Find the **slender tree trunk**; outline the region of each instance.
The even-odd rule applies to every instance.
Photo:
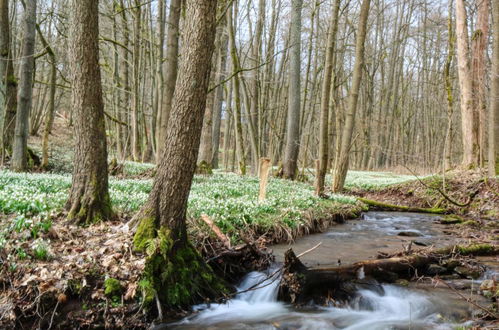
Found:
[[[367,23],[370,5],[370,0],[363,0],[359,20],[359,26],[357,34],[356,43],[355,63],[353,70],[352,86],[350,92],[348,103],[348,111],[346,115],[345,125],[343,130],[339,156],[338,163],[333,179],[333,191],[337,192],[343,189],[348,168],[350,148],[352,143],[352,138],[355,121],[355,117],[357,109],[357,105],[363,70],[364,60],[365,41],[367,33]]]
[[[490,100],[490,105],[488,122],[489,126],[489,130],[488,169],[489,176],[499,175],[499,97],[499,3],[492,1],[492,9],[493,23],[492,27],[493,43],[491,77]]]
[[[16,116],[16,122],[11,168],[15,171],[26,171],[28,166],[27,161],[27,144],[29,125],[29,115],[32,103],[32,95],[33,91],[32,87],[34,67],[34,58],[36,29],[36,0],[26,0],[26,5],[23,24],[25,33],[23,45],[22,60],[20,70],[20,84],[18,94],[18,110]]]
[[[141,6],[141,0],[135,0],[134,5],[135,5],[134,12],[134,25],[133,48],[133,83],[132,106],[131,126],[132,132],[131,144],[132,150],[132,156],[134,161],[140,161],[141,149],[140,137],[139,133],[140,123],[140,70],[139,66],[140,62],[141,40],[142,13]]]
[[[476,28],[473,34],[472,43],[472,60],[471,64],[472,80],[473,102],[473,107],[475,123],[475,129],[478,133],[479,155],[479,164],[481,168],[485,165],[486,141],[486,88],[485,83],[486,55],[489,27],[489,18],[490,14],[489,1],[485,0],[477,0],[478,10],[478,15]]]
[[[14,75],[11,46],[9,14],[9,0],[0,0],[0,153],[0,164],[2,164],[6,155],[11,153],[13,141],[14,133],[17,104],[17,81]]]
[[[185,46],[179,66],[179,75],[173,99],[168,129],[165,138],[162,142],[165,146],[161,155],[156,177],[148,201],[138,216],[140,223],[134,238],[135,248],[150,251],[151,244],[158,247],[147,257],[144,275],[153,287],[163,305],[170,306],[185,306],[198,300],[202,297],[210,296],[220,290],[221,286],[212,272],[189,242],[187,237],[186,218],[187,202],[196,166],[211,65],[211,56],[213,52],[216,23],[216,0],[186,0],[186,7],[185,34]],[[154,297],[150,297],[145,303],[151,303]]]
[[[213,150],[212,158],[211,162],[214,169],[219,168],[219,152],[221,128],[221,123],[223,107],[223,97],[225,84],[217,86],[215,93],[214,109],[213,126],[212,140]],[[227,28],[227,19],[224,17],[220,33],[221,37],[221,45],[217,70],[217,77],[216,82],[219,84],[224,81],[226,76],[227,58],[228,37],[226,32]],[[226,102],[229,100],[227,97]]]
[[[246,160],[241,119],[241,108],[240,83],[239,76],[240,66],[237,51],[235,40],[235,27],[237,12],[234,4],[232,4],[232,9],[229,9],[229,24],[231,24],[229,31],[230,45],[230,51],[232,63],[232,67],[234,75],[233,80],[234,105],[233,109],[234,113],[234,123],[235,135],[236,151],[240,174],[242,175],[246,175]]]
[[[105,127],[104,110],[99,62],[99,51],[98,40],[99,36],[98,7],[98,1],[88,1],[72,0],[72,19],[70,27],[69,49],[72,80],[72,86],[71,105],[74,112],[75,148],[74,166],[71,190],[66,206],[69,212],[68,218],[79,224],[89,224],[112,218],[113,214],[108,190],[107,147]]]
[[[479,146],[478,139],[478,133],[476,129],[475,118],[473,108],[472,85],[472,80],[469,57],[469,41],[467,23],[467,15],[464,0],[456,0],[456,26],[457,48],[457,57],[459,80],[460,93],[461,97],[460,101],[462,124],[463,156],[462,164],[466,167],[474,166],[478,165]]]
[[[167,23],[167,42],[166,59],[165,72],[165,91],[162,97],[162,102],[161,111],[157,112],[159,117],[157,121],[159,125],[157,129],[157,155],[162,155],[164,144],[163,142],[166,135],[170,113],[171,112],[173,95],[176,87],[178,65],[179,43],[179,25],[182,0],[171,0],[170,4],[169,15]],[[159,161],[158,156],[156,161]]]
[[[325,175],[326,175],[329,158],[328,152],[329,148],[328,134],[330,97],[332,97],[331,90],[331,86],[333,74],[333,61],[336,42],[336,36],[338,28],[338,21],[339,9],[341,0],[334,0],[333,13],[331,17],[330,25],[328,33],[324,75],[322,85],[322,89],[320,115],[319,155],[319,166],[316,181],[315,193],[319,196],[323,195],[324,189]]]
[[[444,160],[443,171],[449,170],[452,165],[452,145],[451,141],[452,135],[452,119],[454,108],[453,93],[452,86],[453,86],[451,74],[451,68],[453,59],[455,55],[455,34],[453,29],[452,10],[452,6],[453,0],[449,0],[448,37],[448,53],[444,69],[445,86],[447,99],[447,128],[445,137],[444,148]]]
[[[55,54],[52,48],[48,43],[44,37],[38,25],[37,26],[37,31],[41,41],[47,52],[49,56],[50,60],[50,89],[49,102],[48,109],[45,116],[45,124],[43,132],[42,143],[42,157],[41,168],[48,168],[49,148],[49,136],[51,132],[54,120],[55,112],[55,96],[56,88],[57,70],[57,66]]]
[[[292,8],[291,16],[290,39],[291,47],[290,54],[289,83],[287,128],[285,152],[283,167],[283,177],[289,179],[294,180],[297,174],[300,137],[300,108],[301,79],[300,75],[301,61],[301,30],[302,20],[301,16],[303,0],[291,0]]]

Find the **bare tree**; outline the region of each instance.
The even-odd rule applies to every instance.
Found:
[[[27,160],[27,144],[29,125],[29,115],[32,103],[33,86],[34,58],[36,30],[36,0],[25,0],[25,11],[23,25],[25,33],[20,74],[20,84],[18,94],[18,107],[16,115],[16,121],[11,168],[15,171],[25,171],[28,165]]]
[[[479,151],[478,135],[473,108],[472,87],[472,81],[469,57],[469,41],[466,9],[464,0],[456,0],[456,26],[457,48],[457,57],[459,77],[461,117],[462,121],[463,160],[463,166],[467,167],[478,165]]]
[[[216,278],[197,252],[188,241],[186,226],[186,215],[187,201],[196,165],[211,66],[211,56],[213,52],[216,23],[216,0],[187,0],[186,7],[185,34],[183,54],[179,64],[179,75],[173,99],[167,134],[162,142],[165,146],[161,155],[156,177],[148,201],[137,217],[140,221],[134,240],[135,247],[142,250],[146,248],[149,252],[152,246],[157,246],[148,256],[145,275],[149,278],[162,303],[173,305],[186,305],[204,296],[210,296],[217,292]],[[185,269],[189,269],[189,275],[185,276]]]
[[[73,0],[71,3],[72,15],[69,41],[72,89],[71,104],[74,112],[75,150],[74,168],[70,194],[66,207],[69,211],[68,218],[79,224],[89,224],[110,219],[114,216],[108,190],[107,151],[104,112],[99,61],[99,49],[98,40],[99,36],[98,1],[87,1]]]
[[[328,139],[329,111],[331,92],[331,86],[333,79],[333,61],[336,42],[336,37],[338,29],[338,17],[341,0],[335,0],[334,2],[328,34],[324,74],[322,85],[322,92],[320,114],[320,125],[319,148],[319,170],[317,174],[315,191],[316,195],[321,196],[324,192],[324,183],[329,161],[329,148],[330,148]]]
[[[493,1],[492,6],[493,26],[492,24],[493,44],[491,77],[490,100],[490,105],[488,123],[489,131],[488,170],[489,176],[499,175],[499,94],[499,3]]]
[[[348,108],[340,146],[338,164],[333,177],[333,186],[332,190],[336,192],[343,189],[348,169],[350,148],[352,144],[352,139],[359,93],[362,77],[364,62],[364,57],[365,41],[367,33],[367,23],[370,5],[370,0],[363,0],[360,13],[358,30],[356,40],[355,62],[353,70],[352,84],[348,101]]]
[[[288,107],[286,139],[285,153],[283,163],[283,177],[289,179],[294,180],[297,174],[300,137],[300,107],[301,92],[300,88],[301,84],[300,70],[301,66],[301,31],[302,19],[301,15],[302,11],[303,0],[291,0],[292,7],[290,29],[290,40],[291,44],[290,57],[289,80]]]

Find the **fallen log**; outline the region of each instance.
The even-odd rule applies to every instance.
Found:
[[[283,268],[283,275],[279,292],[279,299],[294,304],[306,304],[312,300],[317,303],[322,304],[332,301],[346,302],[355,296],[357,289],[366,285],[375,287],[380,283],[392,283],[399,279],[409,279],[415,276],[425,275],[431,264],[440,264],[442,260],[460,255],[499,255],[499,247],[484,244],[467,246],[452,246],[435,250],[423,250],[411,255],[403,255],[382,259],[360,261],[351,265],[322,268],[310,268],[305,266],[290,248],[285,254],[285,262]]]
[[[434,207],[435,208],[427,208],[411,207],[386,203],[381,202],[360,197],[357,197],[357,199],[365,204],[378,210],[393,211],[415,212],[419,213],[423,213],[442,214],[446,213],[448,211],[446,209]]]

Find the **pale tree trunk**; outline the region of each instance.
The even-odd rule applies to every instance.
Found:
[[[160,124],[157,128],[157,155],[161,156],[163,153],[163,142],[166,135],[170,113],[171,112],[173,95],[176,87],[178,65],[179,31],[179,25],[182,0],[171,0],[170,4],[168,21],[167,22],[167,41],[165,73],[165,81],[164,86],[165,90],[162,97],[162,104],[161,109],[158,114],[157,124]],[[159,157],[157,156],[157,162],[159,161]]]
[[[42,157],[41,168],[48,168],[49,154],[49,136],[51,132],[54,120],[55,112],[55,95],[56,89],[57,67],[56,59],[55,54],[52,48],[48,43],[44,37],[38,25],[37,26],[37,31],[41,41],[50,59],[50,88],[49,103],[45,118],[45,124],[43,132],[42,145]]]
[[[473,109],[472,86],[472,80],[469,57],[469,41],[467,23],[467,15],[464,0],[456,0],[456,27],[457,49],[457,57],[460,93],[460,101],[462,125],[463,155],[463,159],[462,163],[464,167],[472,167],[478,165],[479,144],[478,143],[478,133],[476,129],[475,118]]]
[[[486,0],[477,0],[478,10],[478,15],[476,28],[473,34],[472,43],[472,60],[471,64],[472,76],[473,106],[476,130],[478,131],[479,155],[479,164],[482,168],[485,162],[486,134],[486,92],[485,79],[486,57],[489,27],[489,2]]]
[[[221,119],[223,107],[223,97],[225,84],[217,86],[215,93],[214,110],[212,140],[213,150],[211,163],[214,169],[219,168],[219,152],[221,128]],[[221,82],[225,80],[227,61],[227,48],[228,44],[227,27],[227,18],[224,16],[223,22],[219,24],[221,40],[221,46],[219,50],[219,60],[217,68],[217,76],[216,80],[217,84],[221,84]],[[227,103],[230,98],[226,98]]]
[[[10,33],[9,10],[9,0],[0,0],[0,153],[0,164],[2,164],[7,153],[11,154],[14,133],[17,104],[17,82],[14,75],[11,46]]]
[[[141,157],[141,147],[139,131],[140,125],[140,70],[139,66],[140,62],[141,40],[141,20],[142,16],[141,5],[141,0],[135,0],[134,17],[134,26],[133,49],[133,83],[132,106],[131,124],[132,134],[131,143],[133,161],[140,161]]]
[[[23,44],[22,60],[20,70],[20,84],[18,94],[18,107],[16,117],[16,121],[11,168],[15,171],[26,171],[28,166],[27,159],[27,146],[29,123],[29,117],[32,101],[32,89],[34,65],[35,37],[36,37],[36,0],[26,0],[26,4],[23,25],[25,34]]]
[[[453,29],[452,10],[452,6],[453,0],[449,0],[448,37],[448,53],[444,69],[445,85],[447,100],[447,127],[444,144],[444,158],[443,171],[449,170],[452,165],[452,118],[454,110],[454,106],[453,93],[452,86],[453,86],[451,74],[451,67],[453,59],[455,55],[455,34]]]
[[[489,176],[499,175],[499,94],[499,3],[492,1],[492,11],[493,23],[492,27],[493,43],[491,77],[490,100],[489,118],[488,119],[489,131],[488,166],[488,170]]]
[[[145,277],[150,281],[161,303],[167,306],[186,306],[203,298],[215,294],[221,287],[217,279],[198,253],[189,242],[187,235],[186,220],[187,202],[196,166],[209,79],[216,24],[216,0],[186,0],[186,12],[184,46],[179,65],[179,75],[174,94],[168,128],[164,140],[160,142],[165,144],[158,166],[156,177],[148,201],[137,217],[140,221],[134,240],[135,249],[143,250],[153,244],[158,247],[147,257]],[[185,269],[189,269],[189,276],[184,276]]]
[[[163,101],[162,102],[164,91],[164,73],[163,63],[164,51],[165,29],[165,17],[166,9],[165,0],[158,0],[158,20],[157,24],[158,34],[158,52],[156,62],[157,69],[156,76],[156,90],[154,102],[154,110],[152,114],[151,137],[151,143],[153,144],[155,153],[157,156],[157,132],[158,124],[157,120],[159,115],[162,111]]]
[[[370,0],[363,0],[360,13],[358,30],[356,40],[355,62],[353,70],[352,84],[348,101],[348,108],[345,121],[345,125],[342,134],[338,163],[338,166],[335,170],[332,189],[335,193],[343,189],[348,169],[350,147],[352,143],[352,138],[354,127],[359,93],[362,77],[364,61],[364,57],[365,41],[367,33],[367,24],[370,5]]]
[[[301,30],[302,20],[301,16],[303,0],[291,0],[292,5],[290,34],[290,57],[289,78],[288,101],[287,130],[285,152],[283,164],[283,177],[289,179],[294,180],[297,173],[297,165],[299,153],[300,133],[300,93],[301,79],[300,75],[301,61]]]
[[[230,51],[232,63],[233,76],[233,83],[234,103],[233,112],[235,135],[236,151],[240,174],[245,176],[246,172],[246,161],[241,119],[241,109],[240,82],[239,75],[240,67],[235,40],[236,20],[237,17],[235,3],[232,4],[232,9],[229,9],[229,16],[228,21],[230,25],[229,31]]]
[[[66,206],[69,212],[68,218],[79,224],[89,224],[110,219],[114,216],[109,195],[108,188],[107,147],[105,127],[104,109],[99,61],[99,51],[98,40],[99,36],[98,7],[97,1],[86,1],[75,0],[71,1],[72,17],[70,25],[69,49],[70,67],[72,85],[71,104],[74,114],[75,149],[74,166],[71,190]]]
[[[328,152],[330,147],[328,139],[329,111],[330,97],[332,97],[331,90],[331,85],[333,81],[333,61],[336,43],[336,37],[338,29],[338,21],[339,9],[341,0],[334,0],[333,11],[330,23],[328,34],[324,74],[322,85],[322,89],[320,115],[319,155],[319,164],[315,188],[316,195],[320,196],[324,194],[325,175],[326,175],[329,158]]]

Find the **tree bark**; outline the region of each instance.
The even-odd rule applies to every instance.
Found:
[[[302,19],[301,14],[302,10],[303,0],[291,0],[292,5],[290,34],[290,56],[289,79],[288,102],[287,130],[285,152],[283,164],[283,178],[294,180],[297,174],[300,137],[300,108],[301,79],[300,75],[301,61],[301,31]]]
[[[32,103],[34,62],[35,41],[36,33],[36,0],[26,0],[26,4],[23,25],[25,33],[23,45],[22,60],[20,70],[20,84],[18,94],[18,107],[16,115],[16,121],[11,168],[15,171],[26,171],[28,166],[27,159],[27,145],[29,125],[29,115]]]
[[[9,16],[9,0],[0,0],[0,149],[1,153],[0,158],[0,164],[2,164],[6,155],[11,153],[13,141],[17,106],[17,81],[14,75],[14,71],[12,58],[11,39]]]
[[[111,219],[113,215],[108,189],[108,183],[107,148],[100,68],[98,40],[99,36],[98,7],[98,1],[88,1],[72,0],[72,20],[70,26],[69,48],[72,84],[71,105],[74,112],[75,151],[74,166],[71,190],[66,206],[69,212],[68,218],[79,224],[88,224]]]
[[[316,182],[315,192],[317,196],[323,196],[325,180],[329,158],[328,152],[330,148],[328,138],[329,113],[330,97],[332,97],[331,90],[331,86],[333,79],[333,61],[336,42],[336,36],[338,29],[338,21],[339,9],[341,0],[335,0],[333,7],[333,13],[331,17],[330,25],[328,33],[324,75],[322,85],[322,90],[320,114],[320,125],[319,148],[319,165]]]
[[[473,110],[472,83],[469,56],[469,41],[467,23],[467,15],[464,0],[456,0],[456,26],[457,48],[457,57],[459,81],[460,93],[461,97],[460,101],[462,125],[463,157],[462,164],[465,167],[473,167],[478,165],[479,146],[478,141],[478,133],[476,130],[475,118]]]
[[[364,62],[364,57],[365,41],[367,33],[367,23],[370,5],[370,0],[363,0],[359,20],[359,25],[356,42],[355,64],[353,70],[353,79],[348,102],[348,110],[346,116],[345,124],[342,135],[341,143],[338,160],[338,165],[334,173],[332,190],[335,192],[341,191],[343,189],[348,168],[350,148],[352,143],[352,137],[354,128],[357,105],[363,70]]]
[[[172,0],[170,3],[169,15],[167,25],[167,43],[165,73],[165,91],[162,97],[162,104],[161,109],[158,113],[159,118],[156,122],[160,125],[157,129],[157,153],[160,157],[163,153],[164,141],[168,126],[169,118],[172,106],[172,101],[176,85],[178,65],[179,41],[179,25],[182,1],[183,0]],[[157,157],[157,163],[159,161],[158,155]]]
[[[135,249],[145,250],[148,255],[144,275],[155,291],[162,304],[169,306],[185,306],[196,301],[201,297],[212,296],[223,288],[197,252],[188,241],[186,223],[186,214],[187,202],[196,166],[209,79],[215,34],[217,0],[186,0],[186,7],[185,33],[184,46],[179,66],[179,74],[173,98],[172,109],[165,138],[162,142],[164,146],[149,199],[136,218],[140,222],[134,237]],[[154,296],[146,296],[146,303],[152,303]]]
[[[491,75],[490,100],[490,105],[488,123],[489,127],[488,166],[488,170],[489,176],[499,175],[499,97],[499,3],[492,1],[492,12],[493,22],[492,29],[493,39],[492,62]]]

